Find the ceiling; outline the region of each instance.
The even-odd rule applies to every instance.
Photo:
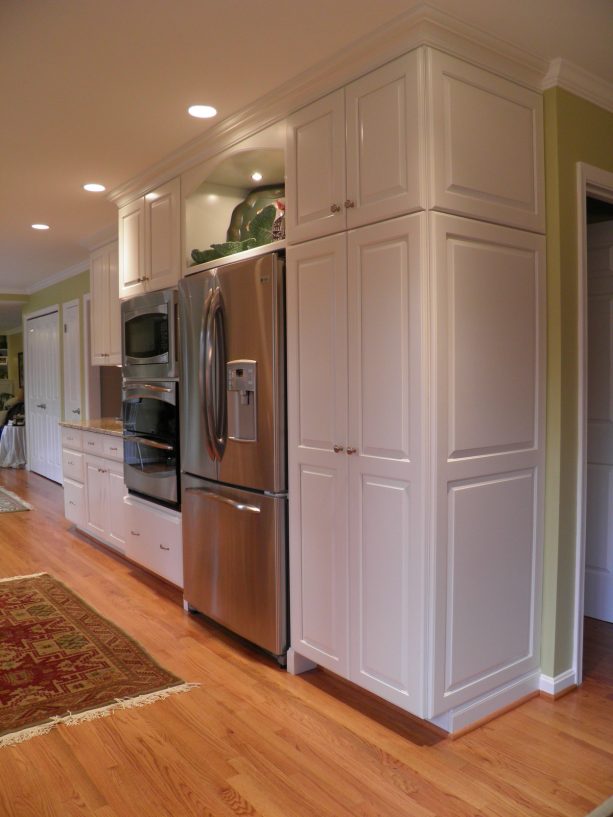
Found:
[[[194,102],[214,104],[222,120],[313,65],[332,58],[338,50],[420,5],[406,0],[290,0],[250,3],[240,0],[9,0],[0,0],[0,95],[3,124],[0,129],[1,183],[0,212],[0,293],[30,291],[48,278],[86,263],[91,236],[116,224],[116,206],[106,196],[82,191],[85,181],[103,182],[109,191],[123,184],[186,143],[202,135],[212,124],[186,116],[186,107]],[[613,1],[604,0],[433,0],[429,4],[503,39],[546,61],[561,57],[613,84]],[[48,223],[52,229],[39,233],[29,227],[34,222]]]

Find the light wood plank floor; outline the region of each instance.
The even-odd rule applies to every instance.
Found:
[[[240,815],[259,817],[581,817],[613,792],[613,635],[611,625],[587,627],[586,681],[581,689],[554,703],[537,698],[456,741],[437,737],[404,715],[319,670],[296,678],[200,619],[183,613],[180,593],[71,532],[63,516],[62,488],[34,475],[1,470],[0,483],[34,504],[33,512],[0,514],[0,577],[49,571],[134,637],[166,668],[201,687],[150,705],[72,727],[61,726],[48,735],[0,751],[0,816],[7,817],[225,817]]]

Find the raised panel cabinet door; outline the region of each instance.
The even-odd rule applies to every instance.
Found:
[[[424,595],[424,528],[422,419],[425,395],[422,373],[422,278],[425,274],[421,248],[424,242],[425,215],[417,214],[350,231],[348,239],[348,295],[349,425],[347,456],[349,465],[350,675],[352,681],[417,715],[423,715]]]
[[[347,615],[348,593],[347,534],[347,371],[346,350],[347,325],[346,236],[338,235],[287,248],[287,351],[289,506],[291,641],[295,652],[344,676],[348,673]]]
[[[431,218],[434,326],[435,447],[433,460],[435,491],[431,524],[434,562],[433,607],[433,665],[432,716],[476,700],[530,673],[538,676],[543,533],[545,370],[545,275],[544,238],[536,234],[436,213]]]
[[[85,482],[87,494],[87,522],[86,527],[93,535],[106,541],[108,537],[109,513],[109,480],[108,467],[104,460],[87,457]]]
[[[64,477],[64,497],[65,517],[72,523],[81,528],[85,527],[86,521],[86,504],[85,489],[83,483],[77,482]]]
[[[121,465],[108,463],[109,518],[107,523],[109,543],[122,552],[125,552],[126,536],[125,507],[124,501],[127,491],[124,482],[123,469]]]
[[[180,276],[180,179],[176,178],[145,195],[145,225],[146,245],[145,266],[148,290],[156,290],[176,286]]]
[[[134,201],[120,208],[118,213],[119,273],[119,297],[123,299],[142,293],[145,289],[146,276],[145,271],[145,213],[144,198],[140,197]]]
[[[423,51],[418,49],[385,65],[350,84],[346,89],[347,143],[347,195],[344,205],[347,212],[347,227],[352,228],[422,209],[425,205],[424,185],[422,181],[424,126],[422,113]]]
[[[108,353],[107,365],[121,365],[122,360],[121,353],[121,310],[119,294],[118,249],[118,242],[116,241],[106,247],[108,262]]]
[[[428,74],[431,102],[430,109],[430,207],[437,209],[539,232],[545,231],[543,120],[542,95],[453,57],[429,48],[428,53]]]
[[[287,122],[286,173],[286,234],[288,242],[293,243],[341,231],[346,227],[345,209],[344,204],[346,196],[345,151],[345,120],[344,91],[341,89],[290,115]]]
[[[109,293],[109,257],[105,247],[103,247],[91,254],[90,261],[91,315],[91,361],[94,366],[106,365],[110,362],[108,357],[110,343],[109,328],[109,310],[110,306]]]

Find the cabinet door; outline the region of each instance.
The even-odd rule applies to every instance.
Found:
[[[345,90],[347,125],[347,196],[344,205],[347,210],[347,227],[352,228],[425,208],[425,198],[421,181],[422,162],[423,126],[419,94],[423,73],[423,54],[420,48],[351,83]]]
[[[180,276],[180,179],[176,178],[145,195],[145,229],[146,243],[145,266],[148,290],[156,290],[176,286]]]
[[[123,466],[117,463],[108,463],[108,472],[109,516],[107,522],[107,534],[109,543],[122,552],[125,552],[126,536],[125,513],[124,497],[128,493],[124,483]]]
[[[109,256],[104,247],[92,253],[90,260],[91,312],[91,361],[94,366],[106,365],[109,361],[109,311],[110,307],[109,286]]]
[[[349,232],[348,244],[348,294],[349,426],[347,458],[349,464],[350,680],[418,715],[423,715],[424,573],[422,449],[424,445],[422,426],[424,387],[422,375],[422,280],[424,265],[421,250],[426,216],[412,215]]]
[[[118,251],[118,242],[114,242],[107,247],[108,267],[108,314],[108,332],[107,365],[121,365],[121,310],[119,294]]]
[[[145,214],[144,199],[140,198],[119,209],[119,223],[118,227],[119,245],[119,298],[128,298],[145,291]]]
[[[344,676],[348,673],[347,611],[348,598],[347,551],[347,458],[345,453],[347,404],[346,335],[346,237],[339,235],[288,248],[287,260],[288,445],[290,508],[290,582],[292,645],[296,652]]]
[[[161,576],[179,587],[183,587],[183,560],[180,516],[149,507],[130,497],[125,502],[126,530],[126,556],[143,567]]]
[[[287,240],[292,243],[340,231],[346,228],[345,209],[345,130],[344,91],[341,89],[302,109],[289,117],[287,125],[286,178],[286,230]]]
[[[74,524],[79,527],[85,527],[86,521],[86,499],[84,486],[81,482],[76,482],[65,477],[63,486],[64,488],[64,497],[65,517]]]
[[[431,225],[436,341],[434,380],[436,415],[434,516],[432,522],[434,573],[433,715],[461,705],[538,668],[539,652],[544,447],[545,363],[545,277],[544,238],[535,234],[435,213]]]
[[[96,458],[86,457],[86,476],[85,481],[87,493],[87,519],[86,528],[97,538],[107,541],[107,528],[109,521],[109,484],[108,469],[104,460],[100,460]]]
[[[502,224],[543,232],[545,227],[542,95],[452,57],[430,49],[429,56],[431,159],[431,180],[430,185],[431,207]]]

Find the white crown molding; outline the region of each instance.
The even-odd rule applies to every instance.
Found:
[[[440,49],[530,88],[540,90],[542,78],[548,67],[547,62],[479,29],[424,3],[403,14],[336,53],[333,58],[321,62],[271,91],[244,108],[211,127],[201,136],[183,145],[139,175],[110,191],[108,198],[120,207],[161,184],[280,120],[293,111],[330,92],[390,60],[423,45]]]
[[[556,58],[550,62],[549,68],[542,82],[542,89],[546,90],[555,87],[559,87],[613,113],[613,84],[562,58]]]
[[[115,223],[95,232],[95,233],[81,240],[79,244],[91,252],[113,241],[117,240],[118,236],[118,226],[116,221]]]
[[[89,259],[85,259],[72,266],[50,276],[43,280],[31,285],[24,294],[30,295],[82,273],[89,270]]]

